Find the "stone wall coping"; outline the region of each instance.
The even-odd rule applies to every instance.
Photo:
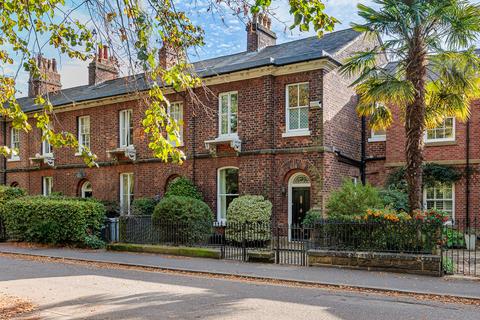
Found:
[[[312,249],[308,251],[308,255],[319,257],[352,257],[368,259],[378,258],[397,259],[408,260],[406,259],[416,260],[421,259],[425,261],[438,261],[441,259],[441,255],[427,254],[422,254],[400,253],[378,252],[354,251],[340,251],[326,250]]]

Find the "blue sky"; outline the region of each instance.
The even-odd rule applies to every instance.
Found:
[[[231,10],[225,9],[223,14],[217,11],[207,12],[207,0],[176,0],[179,9],[186,11],[189,17],[205,30],[205,46],[190,52],[190,59],[194,61],[245,51],[246,47],[246,40],[245,23],[232,14]],[[56,58],[59,63],[59,69],[62,79],[63,88],[67,88],[86,84],[88,80],[88,62],[76,61],[60,56],[57,52],[45,50],[45,54],[50,58]],[[307,33],[303,33],[296,30],[291,31],[285,27],[290,25],[292,19],[289,13],[288,0],[274,0],[271,8],[275,15],[272,24],[272,28],[276,33],[278,37],[277,43],[281,43],[315,35],[314,31]],[[357,14],[356,6],[359,2],[371,6],[372,0],[326,0],[327,12],[341,21],[335,30],[347,29],[352,21],[361,21]],[[18,95],[23,97],[27,91],[28,74],[22,71],[17,78],[17,88],[23,92]]]

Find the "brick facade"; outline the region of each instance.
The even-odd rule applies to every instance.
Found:
[[[393,108],[393,125],[387,130],[386,141],[382,142],[367,142],[367,154],[370,159],[367,166],[367,178],[370,183],[380,187],[384,186],[390,173],[405,164],[405,132],[398,108]],[[425,143],[424,159],[426,163],[435,163],[452,166],[465,174],[467,159],[467,124],[455,120],[455,141]],[[480,192],[480,146],[477,142],[480,138],[480,101],[476,101],[471,105],[470,130],[470,150],[468,155],[471,168],[469,210],[470,219],[480,216],[480,200],[477,196]],[[455,219],[462,220],[466,218],[467,206],[467,190],[466,186],[467,180],[464,174],[460,180],[454,184],[454,209]]]
[[[141,122],[146,107],[135,101],[112,103],[106,102],[99,106],[58,109],[55,116],[54,129],[77,133],[77,117],[90,115],[91,149],[98,156],[99,168],[87,168],[79,157],[74,156],[75,150],[67,149],[54,150],[55,160],[54,167],[30,160],[41,149],[41,133],[36,128],[28,134],[21,133],[20,161],[8,161],[6,166],[6,185],[16,183],[33,194],[42,193],[42,176],[53,176],[53,191],[70,196],[78,196],[83,182],[87,180],[92,184],[94,198],[105,200],[118,201],[120,197],[120,173],[134,173],[134,197],[163,196],[167,184],[173,177],[184,176],[193,180],[203,194],[206,201],[215,212],[217,205],[217,170],[223,167],[235,167],[239,169],[239,194],[250,194],[263,195],[273,202],[275,219],[282,222],[288,222],[288,180],[294,173],[301,172],[307,174],[311,182],[311,200],[310,207],[323,208],[330,191],[340,185],[343,178],[359,177],[359,167],[340,162],[337,152],[360,161],[360,120],[355,113],[356,98],[348,80],[339,75],[338,70],[320,67],[297,73],[291,65],[285,74],[265,74],[243,80],[225,82],[209,85],[208,89],[195,88],[196,100],[184,93],[169,94],[170,101],[182,101],[184,108],[184,149],[187,159],[183,165],[163,163],[152,157]],[[309,108],[309,136],[284,137],[286,122],[286,84],[309,82],[309,101],[319,101],[319,106]],[[238,91],[238,135],[242,142],[241,152],[236,152],[226,144],[219,144],[214,155],[206,147],[204,142],[218,137],[218,98],[220,93]],[[136,151],[136,160],[132,161],[122,157],[113,159],[108,152],[119,147],[119,111],[132,108],[134,126],[133,141]],[[348,45],[348,51],[364,49],[370,43],[359,37]],[[10,140],[10,130],[7,122],[6,135],[7,145]],[[338,58],[342,58],[349,53],[341,51]]]

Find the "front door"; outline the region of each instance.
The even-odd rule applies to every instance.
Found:
[[[292,225],[300,225],[303,221],[307,212],[309,211],[310,207],[310,188],[306,187],[293,187],[292,190],[292,219],[291,221]]]

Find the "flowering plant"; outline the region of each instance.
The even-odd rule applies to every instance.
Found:
[[[399,222],[408,221],[412,219],[410,215],[402,211],[399,212],[393,209],[387,207],[383,209],[368,209],[363,217],[363,220],[367,221],[384,222],[382,221],[393,222]]]
[[[440,211],[433,209],[428,209],[430,210],[423,211],[419,210],[415,210],[412,215],[412,216],[415,220],[423,222],[432,223],[442,224],[450,220],[449,216],[446,212]]]

